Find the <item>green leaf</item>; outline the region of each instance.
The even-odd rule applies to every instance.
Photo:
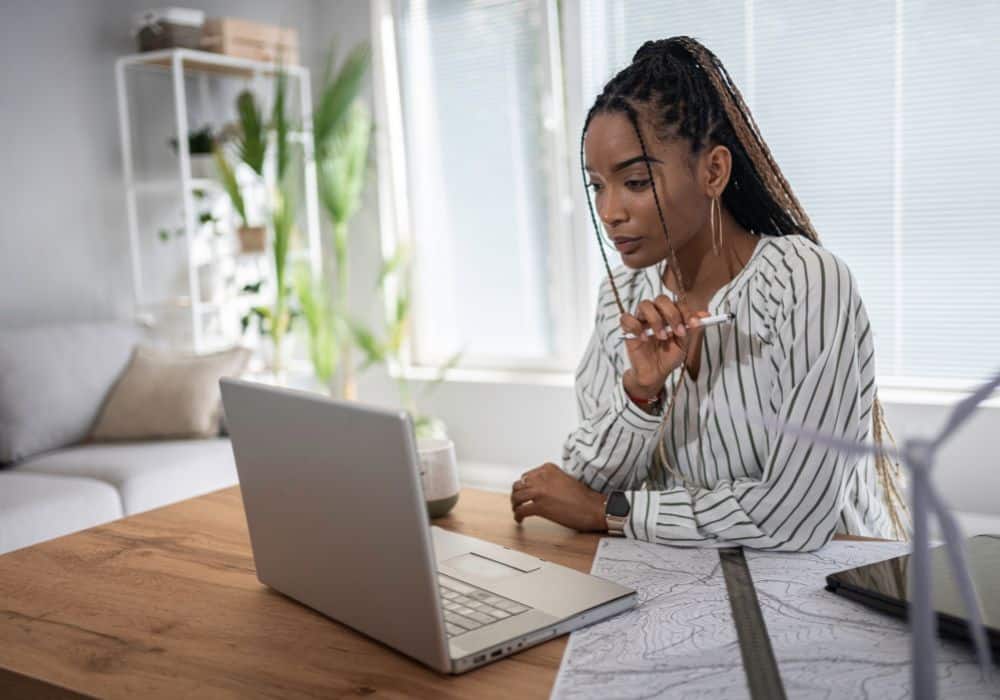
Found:
[[[321,281],[313,279],[308,265],[304,264],[298,267],[295,276],[295,286],[308,331],[310,357],[316,377],[325,384],[329,384],[336,370],[339,359],[336,330],[331,308],[326,296]]]
[[[250,167],[259,175],[263,175],[267,139],[266,130],[259,108],[252,92],[248,90],[244,90],[238,95],[236,103],[241,130],[241,134],[237,141],[237,149],[240,159]]]
[[[395,319],[397,323],[403,323],[407,319],[409,310],[409,301],[407,297],[401,296],[397,299],[395,315]]]
[[[275,194],[274,208],[272,212],[273,237],[272,244],[274,258],[279,302],[288,293],[285,284],[285,278],[287,263],[287,259],[290,248],[292,233],[296,217],[296,207],[291,193],[288,188],[279,188]]]
[[[332,80],[334,52],[332,48],[328,56],[326,78],[317,107],[313,116],[314,140],[318,153],[322,154],[326,150],[328,140],[337,128],[360,91],[361,84],[370,64],[370,49],[367,43],[361,43],[354,48],[345,59],[340,69]]]
[[[275,86],[275,93],[272,110],[272,127],[275,132],[276,163],[278,185],[283,182],[290,162],[289,123],[286,112],[287,80],[287,74],[282,71],[278,73]]]
[[[382,289],[386,280],[397,272],[408,260],[409,255],[407,249],[400,244],[393,253],[391,257],[383,261],[377,278],[376,285],[376,289]]]
[[[216,146],[213,153],[223,187],[229,196],[234,207],[241,219],[244,226],[248,225],[244,201],[241,189],[238,183],[233,170],[220,147]]]
[[[355,343],[362,351],[366,358],[366,367],[383,361],[385,357],[385,349],[380,345],[371,331],[366,328],[356,321],[349,322],[349,324]]]
[[[317,172],[321,200],[334,226],[344,223],[358,210],[367,174],[368,160],[372,123],[368,110],[360,102],[352,105],[342,121],[328,139],[326,147],[317,157]]]

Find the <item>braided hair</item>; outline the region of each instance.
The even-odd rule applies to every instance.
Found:
[[[640,117],[660,142],[683,140],[689,143],[693,157],[707,147],[720,144],[729,150],[732,164],[730,177],[720,199],[739,226],[758,236],[800,235],[819,245],[818,236],[806,212],[778,166],[738,88],[717,56],[693,37],[682,36],[645,42],[635,53],[631,63],[609,80],[587,113],[580,138],[580,167],[586,185],[584,146],[587,130],[595,115],[614,113],[626,115],[640,143],[656,208],[668,248],[668,266],[676,277],[679,298],[683,300],[686,290],[654,180],[647,147],[640,125]],[[907,510],[897,483],[900,478],[900,467],[879,451],[875,461],[885,503],[897,536],[906,538],[907,529],[902,518]],[[587,196],[588,208],[615,301],[621,314],[626,313],[613,275],[591,198]],[[883,433],[892,439],[877,394],[873,401],[873,437],[878,447],[883,443]],[[671,417],[673,400],[664,415],[658,454],[661,467],[676,474],[666,460],[662,430]]]

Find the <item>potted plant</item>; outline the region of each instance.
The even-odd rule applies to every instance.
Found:
[[[368,171],[370,138],[374,124],[366,108],[356,99],[369,63],[369,48],[363,44],[352,50],[337,73],[328,69],[325,84],[313,121],[320,200],[332,228],[334,288],[331,302],[325,281],[314,279],[307,267],[299,269],[295,280],[301,309],[309,335],[310,354],[316,376],[337,397],[356,399],[356,373],[383,363],[398,370],[402,368],[409,323],[409,257],[401,247],[383,261],[376,284],[376,298],[392,297],[385,303],[384,338],[349,314],[348,223],[359,207]],[[436,380],[425,386],[419,396],[403,371],[394,372],[401,404],[412,416],[418,437],[445,437],[445,426],[440,420],[421,412],[417,401],[430,393],[460,358],[457,353],[440,368]],[[354,366],[351,350],[356,345],[364,358],[359,368]],[[340,381],[335,385],[333,380],[338,368]]]
[[[240,173],[233,167],[220,143],[215,146],[214,155],[222,184],[240,221],[238,232],[242,252],[261,253],[271,249],[274,275],[273,304],[257,305],[243,320],[244,331],[255,318],[261,334],[270,337],[270,369],[280,383],[284,374],[284,343],[296,313],[292,303],[290,282],[287,278],[289,256],[295,232],[297,206],[296,183],[292,175],[293,152],[290,121],[286,113],[287,75],[278,71],[270,120],[267,124],[251,91],[242,91],[237,99],[238,124],[232,149],[239,160],[238,166],[246,166]],[[270,237],[265,226],[251,226],[246,192],[262,193],[261,202],[264,218],[270,226]],[[265,179],[265,161],[274,166]],[[270,148],[274,157],[268,159]]]
[[[253,93],[245,89],[238,96],[236,102],[238,121],[234,138],[236,155],[240,163],[244,164],[251,170],[258,181],[262,181],[267,148],[267,128]],[[250,225],[247,213],[246,201],[235,169],[229,162],[217,139],[213,149],[217,169],[224,188],[242,222],[237,231],[241,250],[246,253],[261,253],[266,251],[267,232],[264,225]]]
[[[205,125],[200,129],[188,133],[188,146],[191,177],[207,179],[214,177],[213,154],[216,139],[210,126]],[[178,142],[176,138],[170,138],[170,145],[174,152],[178,153]]]
[[[246,205],[241,186],[237,179],[234,169],[228,161],[221,147],[215,146],[214,157],[221,182],[230,199],[240,221],[237,231],[241,251],[245,253],[263,253],[266,249],[267,229],[263,226],[249,226]]]

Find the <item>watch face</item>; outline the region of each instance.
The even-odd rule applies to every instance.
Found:
[[[618,517],[626,517],[630,511],[630,504],[624,493],[620,491],[614,491],[607,501],[606,510],[607,515]]]

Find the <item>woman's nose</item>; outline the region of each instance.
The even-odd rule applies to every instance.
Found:
[[[607,227],[614,227],[626,220],[627,220],[627,212],[621,204],[620,199],[609,192],[605,192],[599,205],[599,216]]]

